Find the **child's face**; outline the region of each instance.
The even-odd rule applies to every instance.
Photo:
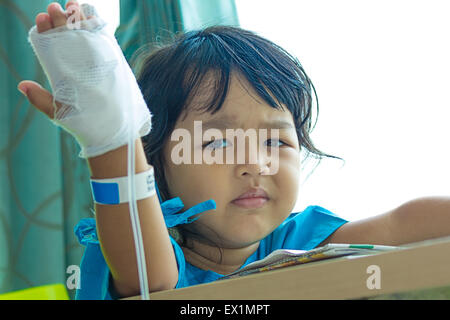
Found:
[[[167,183],[171,196],[181,198],[186,210],[199,203],[211,199],[215,200],[217,208],[207,212],[188,226],[196,232],[225,248],[239,248],[256,242],[268,235],[290,214],[296,202],[298,191],[300,163],[300,149],[292,115],[286,108],[285,111],[274,109],[258,96],[248,83],[235,75],[231,79],[230,89],[221,110],[214,114],[195,111],[191,106],[200,106],[201,97],[195,97],[184,120],[180,117],[175,127],[188,130],[191,138],[191,163],[174,164],[172,150],[181,140],[167,142],[164,151],[166,162],[165,168]],[[222,164],[194,164],[194,151],[205,150],[202,145],[214,139],[202,140],[199,145],[194,145],[194,121],[201,121],[204,125],[208,120],[229,117],[236,119],[236,123],[227,129],[254,129],[267,129],[266,141],[272,138],[270,128],[261,123],[283,120],[291,124],[292,128],[279,130],[279,138],[283,143],[272,141],[272,145],[278,146],[278,171],[272,175],[263,175],[259,173],[271,165],[264,156],[260,158],[257,164],[249,162],[249,139],[245,144],[245,163],[238,163],[237,159],[236,141],[215,143],[215,148],[222,148],[224,155],[227,148],[234,148],[234,161],[227,161]],[[267,192],[269,199],[263,207],[254,209],[243,208],[231,202],[252,187],[261,187]],[[258,146],[270,146],[269,145],[258,139]],[[221,130],[225,139],[225,130]],[[208,130],[204,126],[203,133]]]

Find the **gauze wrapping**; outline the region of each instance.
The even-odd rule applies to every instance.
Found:
[[[113,34],[107,31],[106,24],[99,16],[90,19],[79,21],[79,30],[67,25],[61,26],[39,34],[35,25],[29,32],[29,40],[40,63],[49,80],[54,98],[54,106],[55,110],[53,122],[73,135],[81,146],[80,157],[85,158],[97,156],[127,144],[129,140],[130,118],[133,114],[133,135],[137,138],[148,134],[151,129],[151,115],[147,107],[134,75],[125,58]],[[62,107],[57,110],[55,101],[61,103]]]

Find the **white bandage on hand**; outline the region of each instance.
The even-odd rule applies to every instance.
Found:
[[[29,40],[40,63],[49,80],[53,92],[55,112],[53,122],[73,135],[81,146],[80,157],[86,158],[100,155],[127,144],[129,140],[130,126],[134,129],[133,136],[137,138],[148,134],[151,129],[151,116],[133,73],[126,60],[113,34],[107,31],[105,22],[99,17],[79,21],[79,30],[67,25],[61,26],[39,34],[35,25],[29,32]],[[63,106],[56,111],[55,101],[60,102]],[[129,118],[132,114],[134,119],[132,127]]]

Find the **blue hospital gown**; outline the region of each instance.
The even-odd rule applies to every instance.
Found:
[[[319,206],[309,206],[304,211],[292,213],[282,224],[260,242],[258,249],[246,260],[242,267],[250,263],[265,257],[273,251],[279,249],[289,249],[310,250],[317,246],[341,226],[348,221]],[[96,232],[95,218],[87,218],[81,220],[74,229],[80,243],[86,247],[80,266],[80,289],[77,290],[75,298],[81,300],[108,300],[117,298],[110,289],[110,272],[102,254]],[[215,272],[202,270],[188,263],[178,243],[171,236],[171,240],[178,265],[179,277],[176,288],[180,288],[209,282],[217,280],[224,276]],[[184,207],[182,200],[178,197],[160,203],[167,227],[172,227],[177,225],[191,222],[199,218],[191,219],[192,216],[215,209],[215,203],[212,199],[201,203],[180,214],[176,214]]]

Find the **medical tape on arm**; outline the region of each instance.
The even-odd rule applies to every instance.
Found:
[[[90,180],[93,197],[95,203],[105,205],[114,205],[129,202],[131,198],[128,193],[128,176],[123,177],[106,179],[92,179]],[[153,196],[156,192],[153,167],[149,170],[135,175],[136,196],[136,200],[141,200]]]

